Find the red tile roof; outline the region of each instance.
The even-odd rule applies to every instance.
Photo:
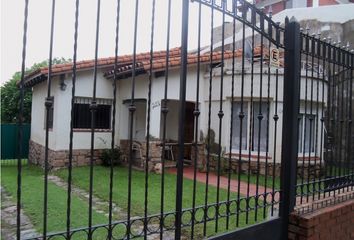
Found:
[[[157,59],[153,59],[152,71],[156,72],[157,71],[162,71],[166,69],[166,58],[159,58]],[[179,67],[181,63],[181,55],[175,56],[170,56],[168,64],[169,68]],[[234,56],[237,58],[242,57],[242,51],[243,50],[239,49],[235,51],[235,55],[231,50],[224,51],[224,60],[230,59]],[[150,69],[150,58],[148,60],[136,63],[136,70],[142,70],[147,73]],[[131,72],[133,67],[131,64],[118,68],[117,72],[120,76]],[[197,64],[198,60],[198,54],[188,54],[187,61],[189,65]],[[222,57],[222,51],[214,51],[212,55],[212,59],[214,63],[221,61]],[[210,53],[200,54],[200,63],[210,63]],[[254,47],[254,53],[255,57],[262,55],[261,54],[261,46]],[[113,68],[105,73],[105,77],[109,78],[113,76]],[[267,56],[269,55],[268,51],[263,48],[263,55]]]
[[[46,77],[48,74],[48,67],[43,67],[31,72],[25,76],[25,86],[32,86],[39,82],[44,81],[42,80],[33,82],[34,79],[40,77]],[[66,63],[64,64],[58,64],[52,66],[52,75],[58,75],[64,73],[68,73],[72,72],[73,63]],[[78,61],[76,65],[77,72],[78,71],[86,70],[94,68],[95,60],[91,59],[93,60],[88,60]],[[102,58],[98,59],[97,64],[98,68],[103,68],[110,67],[114,66],[115,61],[115,57],[110,57],[106,58]],[[119,66],[131,63],[133,60],[133,55],[123,55],[118,57],[118,62]],[[136,61],[140,62],[150,59],[150,52],[145,52],[136,55]],[[157,59],[165,58],[166,54],[166,51],[157,51],[153,53],[153,57]],[[181,53],[180,47],[174,48],[170,50],[169,54],[171,57],[175,56],[179,56]]]
[[[28,74],[25,78],[25,86],[30,87],[35,85],[38,83],[46,80],[48,73],[48,67],[43,67]],[[152,69],[154,72],[166,70],[166,51],[157,51],[153,53],[153,64]],[[145,52],[136,55],[136,69],[144,73],[150,71],[150,52]],[[118,73],[122,75],[126,73],[131,73],[132,67],[133,55],[123,55],[118,57]],[[99,58],[97,64],[98,68],[105,69],[105,77],[109,78],[113,76],[113,70],[115,61],[115,57],[110,57],[106,58]],[[179,67],[181,63],[181,48],[174,48],[169,51],[169,59],[168,66],[171,68]],[[73,63],[68,63],[64,64],[52,65],[52,76],[72,72]],[[78,61],[76,67],[78,72],[79,71],[89,70],[94,68],[95,60],[84,60],[82,61]],[[233,55],[233,51],[224,51],[224,59],[231,59],[235,54],[235,57],[242,57],[242,49],[237,49]],[[192,65],[198,63],[198,55],[194,53],[188,53],[188,64]],[[222,60],[222,51],[214,51],[212,55],[212,59],[214,63]],[[200,55],[200,63],[210,63],[210,53],[205,53]],[[254,56],[260,56],[262,51],[261,45],[254,48]],[[266,59],[269,55],[269,51],[263,47],[263,54]]]

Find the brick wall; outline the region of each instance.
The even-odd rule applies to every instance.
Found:
[[[302,215],[295,214],[295,213],[290,216],[289,234],[288,236],[290,240],[347,240],[354,239],[354,199],[328,207],[317,210],[313,213]]]

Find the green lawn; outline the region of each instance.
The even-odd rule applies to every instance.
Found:
[[[23,166],[22,185],[22,206],[26,214],[31,220],[38,232],[41,233],[43,228],[43,177],[41,168],[30,166]],[[67,197],[66,190],[49,183],[48,186],[48,232],[64,231],[66,228],[66,219]],[[7,192],[13,196],[13,201],[16,202],[17,184],[17,167],[14,165],[3,165],[1,168],[1,185],[5,188]],[[82,200],[74,196],[72,198],[72,212],[71,225],[73,228],[82,227],[87,225],[88,213],[88,204]],[[107,216],[93,212],[93,223],[95,224],[107,222]],[[103,235],[102,231],[100,231],[95,234],[95,239],[102,239]],[[73,239],[84,239],[83,237],[78,235]]]
[[[32,166],[24,166],[22,178],[22,205],[25,212],[30,218],[38,232],[42,232],[43,204],[43,173],[42,169]],[[48,232],[65,231],[66,224],[67,194],[66,189],[61,188],[49,182],[48,187]],[[132,216],[143,216],[144,208],[145,176],[143,172],[133,170],[132,179],[132,196],[131,194],[132,207],[131,212]],[[128,183],[128,169],[121,167],[114,169],[114,177],[113,200],[120,207],[126,210],[128,193],[127,189]],[[148,210],[149,214],[155,214],[160,212],[161,183],[161,175],[150,173],[149,175]],[[94,195],[104,200],[108,201],[109,195],[109,168],[98,166],[94,166]],[[74,228],[87,226],[88,212],[88,203],[74,195],[72,196],[72,222],[71,226]],[[17,183],[17,169],[15,165],[2,166],[1,173],[2,186],[16,199]],[[175,188],[176,176],[172,174],[165,174],[165,190],[164,211],[174,211],[175,207]],[[89,186],[89,167],[73,168],[73,184],[83,189],[88,190]],[[184,179],[183,204],[183,208],[188,208],[192,207],[192,203],[193,181]],[[205,189],[205,184],[197,183],[196,196],[196,206],[204,205]],[[103,214],[93,212],[93,224],[107,224],[109,218]],[[216,203],[216,188],[209,185],[209,203]],[[215,221],[209,221],[207,225],[207,232],[208,236],[215,235]],[[202,234],[203,224],[197,224],[195,228],[195,239],[202,239]],[[218,233],[226,231],[226,218],[220,218]],[[52,173],[66,180],[67,178],[67,169],[63,169]],[[236,215],[230,216],[230,229],[234,229],[236,224]],[[220,189],[220,201],[227,199],[227,190]],[[240,227],[245,226],[245,213],[239,214]],[[254,223],[255,214],[253,210],[249,214],[249,224]],[[95,239],[100,239],[104,238],[103,230],[95,233]],[[262,220],[263,214],[263,209],[259,209],[257,216],[258,220]],[[183,228],[183,235],[190,236],[190,228]],[[231,199],[236,199],[237,193],[231,193]],[[200,211],[197,215],[197,219],[202,220],[202,215]],[[167,219],[168,225],[173,224],[172,219]],[[230,208],[235,211],[237,205],[233,204]],[[72,239],[83,239],[83,236],[77,236]],[[225,207],[221,207],[219,212],[225,212]],[[243,201],[240,207],[244,209],[245,205]],[[113,220],[125,219],[122,216]],[[117,234],[121,231],[119,228]]]
[[[270,188],[266,191],[271,191],[271,190],[273,186],[273,177],[268,175],[266,179],[264,175],[259,175],[258,180],[258,184],[261,186],[265,186],[265,181],[267,181],[267,188]],[[242,173],[240,176],[241,181],[247,183],[249,177],[249,182],[256,185],[257,183],[257,175],[253,174],[250,175]],[[280,188],[280,177],[275,177],[274,180],[274,186],[275,190],[279,190]],[[238,180],[239,175],[234,173],[230,175],[232,179]]]
[[[131,196],[132,206],[132,215],[143,216],[144,210],[145,178],[144,172],[132,170],[132,192]],[[128,168],[120,167],[114,169],[114,177],[113,200],[119,206],[126,209],[127,205],[128,190]],[[149,214],[155,214],[160,212],[161,186],[161,174],[149,173],[148,210]],[[108,201],[109,185],[109,168],[99,166],[95,166],[94,171],[94,194],[100,198]],[[166,173],[164,182],[165,186],[164,203],[164,211],[175,211],[176,176],[173,174]],[[89,189],[89,167],[78,167],[73,170],[73,184],[87,190]],[[191,208],[193,197],[193,180],[184,179],[183,192],[183,208]],[[196,206],[204,205],[205,196],[205,184],[201,183],[197,183],[196,192]],[[216,187],[209,186],[208,194],[209,198],[208,202],[212,203],[216,202],[217,191]],[[214,235],[215,221],[208,222],[208,235]],[[225,231],[226,222],[226,218],[220,218],[219,225],[219,232]],[[67,176],[67,170],[63,169],[54,173],[65,180]],[[220,201],[227,200],[227,191],[220,188]],[[234,228],[236,223],[236,215],[230,218],[230,227]],[[245,214],[240,214],[240,226],[245,226]],[[195,228],[199,237],[202,232],[202,223]],[[249,222],[253,223],[255,212],[250,212]],[[258,220],[262,220],[263,209],[258,210]],[[238,195],[235,193],[231,193],[231,199],[235,199]],[[201,219],[201,215],[196,217]],[[186,233],[190,229],[185,229]],[[224,211],[225,209],[220,210]]]

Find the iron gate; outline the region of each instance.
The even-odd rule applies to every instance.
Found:
[[[54,233],[48,230],[48,176],[50,172],[50,125],[46,124],[43,169],[44,183],[42,232],[35,239],[99,239],[103,237],[107,239],[155,238],[166,239],[172,230],[174,239],[193,239],[209,237],[222,239],[286,239],[288,215],[294,209],[296,199],[321,198],[334,192],[353,189],[352,118],[353,54],[345,48],[300,31],[299,23],[287,20],[284,26],[272,21],[271,12],[267,15],[246,1],[183,0],[181,42],[181,49],[172,49],[170,45],[171,19],[171,0],[168,1],[166,39],[166,50],[159,52],[154,51],[156,0],[151,2],[151,22],[151,26],[150,51],[144,55],[137,53],[139,5],[139,0],[135,1],[135,7],[132,56],[119,56],[121,13],[124,9],[124,2],[117,0],[116,30],[114,58],[103,60],[111,63],[106,66],[98,57],[98,44],[100,33],[100,0],[97,2],[95,56],[92,66],[92,93],[89,104],[90,116],[90,145],[88,201],[88,217],[80,228],[73,228],[71,222],[76,217],[71,214],[73,179],[73,159],[75,132],[75,115],[77,73],[80,63],[77,59],[79,0],[76,2],[73,63],[68,65],[72,83],[69,134],[68,144],[66,228]],[[113,206],[121,204],[113,195],[116,168],[111,158],[109,168],[108,217],[107,222],[96,226],[93,222],[93,200],[95,196],[94,175],[96,157],[95,142],[100,101],[97,95],[98,75],[101,71],[112,82],[111,117],[111,150],[118,144],[116,140],[123,128],[128,128],[126,167],[128,171],[126,214],[125,218],[114,218]],[[153,161],[151,147],[156,137],[151,136],[154,85],[159,77],[163,77],[158,91],[163,92],[159,103],[161,120],[159,141],[160,165],[159,212],[149,210],[151,165]],[[51,83],[56,75],[52,61],[56,0],[52,0],[49,60],[49,66],[43,78],[36,78],[36,81],[47,81],[47,92],[45,100],[46,123],[51,116],[54,101]],[[166,151],[177,145],[178,156],[176,161],[175,206],[173,210],[166,208],[166,178],[170,176],[164,167],[168,159]],[[135,204],[132,198],[134,187],[133,165],[137,149],[143,145],[145,151],[140,151],[144,175],[144,190],[141,213],[134,212]],[[136,117],[142,95],[136,91],[141,75],[148,83],[143,93],[146,104],[146,125],[143,144],[136,144]],[[197,50],[189,50],[189,8],[192,4],[198,6]],[[129,81],[130,96],[123,100],[123,106],[127,106],[129,116],[128,124],[117,129],[117,118],[121,116],[119,90],[123,81]],[[21,129],[22,100],[25,86],[33,84],[25,74],[26,41],[28,4],[26,0],[22,61],[21,96],[19,124]],[[23,168],[19,157],[18,166],[17,219],[17,238],[21,240],[21,180]],[[200,45],[203,34],[202,9],[210,10],[210,41],[208,49]],[[192,119],[193,141],[186,143],[186,102],[193,103]],[[184,185],[187,144],[191,150],[192,185],[189,189]],[[173,89],[173,71],[179,67],[179,80],[178,89]],[[169,141],[169,129],[178,128],[176,142]],[[217,36],[214,22],[219,16],[222,20],[221,33]],[[178,124],[174,125],[169,115],[177,112]],[[198,174],[201,166],[206,180],[198,181]],[[178,101],[178,109],[171,109],[171,100]],[[197,187],[201,182],[204,193],[197,193]],[[186,194],[191,196],[191,202],[185,203]],[[178,91],[179,95],[173,99],[171,92]],[[197,197],[202,194],[202,204]]]

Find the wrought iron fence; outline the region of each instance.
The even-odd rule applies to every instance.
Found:
[[[192,239],[209,237],[226,232],[233,233],[219,237],[227,239],[239,232],[266,231],[253,223],[265,222],[272,232],[261,235],[265,239],[275,239],[286,234],[288,213],[293,210],[297,195],[301,204],[306,200],[325,197],[328,192],[353,190],[352,119],[353,54],[347,49],[304,32],[300,33],[299,25],[293,21],[282,26],[272,20],[271,12],[267,15],[246,1],[183,1],[182,16],[181,47],[177,49],[170,47],[170,31],[176,31],[171,24],[171,0],[168,1],[165,51],[154,52],[156,13],[156,0],[151,1],[151,22],[143,25],[151,28],[150,51],[144,54],[137,54],[138,33],[139,0],[135,1],[133,44],[132,55],[120,57],[118,51],[121,37],[120,26],[125,22],[119,17],[125,6],[123,1],[117,0],[114,58],[98,59],[98,49],[100,30],[101,1],[97,0],[95,57],[88,67],[77,60],[79,0],[76,1],[73,62],[60,67],[71,74],[71,102],[70,111],[62,114],[70,114],[68,146],[66,228],[54,233],[48,231],[48,178],[53,162],[50,158],[50,125],[45,125],[43,172],[43,224],[41,233],[32,239],[105,239],[168,238],[167,233],[172,231],[175,239]],[[96,87],[103,83],[97,74],[103,74],[112,84],[110,146],[112,150],[119,144],[126,152],[127,184],[127,199],[114,199],[113,191],[117,186],[113,175],[121,170],[115,168],[112,159],[107,176],[100,176],[109,178],[108,221],[97,226],[93,222],[93,200],[95,196],[94,173],[96,159],[97,113],[100,105]],[[90,97],[90,101],[89,156],[88,216],[81,228],[72,228],[72,194],[76,129],[74,125],[76,97]],[[20,88],[22,99],[24,88],[47,81],[47,90],[45,102],[46,123],[50,117],[55,95],[51,90],[54,79],[61,72],[52,65],[56,1],[52,0],[49,63],[45,73],[25,76],[28,0],[26,0],[23,46],[22,73]],[[167,152],[173,152],[173,147],[177,148],[175,189],[175,209],[166,208],[166,179],[170,173],[166,172]],[[137,157],[137,148],[144,176],[144,190],[139,213],[133,211],[136,206],[132,199],[134,184],[133,166]],[[151,169],[160,165],[159,200],[159,211],[152,213],[149,209]],[[77,96],[78,72],[86,68],[92,71],[92,94],[87,96]],[[189,10],[190,5],[197,5],[197,50],[188,49]],[[21,239],[21,179],[23,172],[20,158],[18,164],[17,219],[17,238]],[[202,17],[203,8],[210,12],[209,41],[207,48],[201,45],[205,24]],[[152,135],[151,129],[156,120],[152,110],[159,106],[160,133],[158,137]],[[114,206],[125,203],[126,217],[117,219],[113,214]],[[144,119],[145,133],[137,144],[137,118]],[[186,190],[186,163],[190,164],[192,186]],[[215,19],[221,19],[221,36],[216,38]],[[158,146],[159,165],[155,165],[154,146]],[[175,129],[176,138],[172,142],[170,129]],[[184,204],[186,194],[191,196],[191,202]],[[21,117],[23,105],[21,100],[19,123],[21,129]],[[141,91],[141,85],[141,78],[148,82]],[[202,184],[203,193],[197,192],[198,184]],[[139,105],[144,105],[146,112],[144,116]],[[152,101],[159,92],[158,104]],[[202,205],[198,200],[199,194],[203,194]],[[122,139],[122,131],[127,131],[126,139]],[[238,230],[246,226],[255,226],[244,230]],[[203,175],[203,180],[198,179],[201,171]],[[126,121],[118,120],[127,115]],[[173,108],[173,100],[179,108]]]
[[[353,157],[352,147],[353,133],[352,129],[353,93],[353,53],[349,51],[349,46],[334,42],[330,39],[321,39],[321,35],[316,33],[310,34],[310,29],[304,29],[300,36],[301,54],[301,60],[304,66],[301,72],[301,93],[305,96],[299,107],[299,152],[301,152],[297,164],[297,194],[301,203],[327,198],[338,193],[353,190]]]

